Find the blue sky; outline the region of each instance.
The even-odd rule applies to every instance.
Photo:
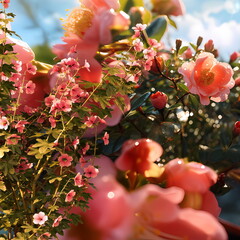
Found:
[[[183,0],[187,11],[184,16],[175,18],[178,26],[178,30],[169,29],[169,34],[173,41],[177,38],[183,39],[186,42],[196,42],[196,40],[199,35],[203,37],[205,42],[210,39],[214,40],[216,46],[219,50],[220,54],[226,59],[234,51],[240,50],[240,0]],[[66,9],[70,9],[78,5],[78,0],[12,0],[10,10],[14,12],[17,16],[12,28],[30,45],[42,44],[44,42],[43,33],[45,30],[48,42],[52,45],[55,43],[60,42],[61,32],[61,22],[59,19],[66,16]],[[27,15],[22,3],[24,1],[31,4],[37,24],[34,24]],[[36,25],[42,26],[42,30]]]

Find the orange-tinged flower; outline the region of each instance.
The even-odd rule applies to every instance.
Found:
[[[230,89],[235,85],[235,81],[232,77],[233,75],[233,71],[230,65],[226,63],[219,62],[215,59],[213,54],[205,52],[199,55],[195,62],[194,61],[186,62],[177,70],[182,74],[187,85],[191,93],[198,94],[200,98],[201,104],[208,105],[210,102],[209,98],[216,102],[220,102],[225,101],[228,97],[229,92],[230,94]]]

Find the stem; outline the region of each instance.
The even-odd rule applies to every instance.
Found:
[[[41,174],[47,165],[50,158],[50,156],[48,156],[42,167],[38,170],[38,172],[35,176],[33,181],[32,188],[31,200],[34,201],[35,196],[36,192],[36,184]],[[31,212],[34,213],[34,203],[32,203],[31,206]],[[42,160],[39,160],[38,165],[40,165],[40,161]]]

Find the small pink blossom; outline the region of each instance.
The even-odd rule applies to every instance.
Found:
[[[21,163],[19,164],[15,170],[16,172],[23,171],[24,171],[33,167],[33,163],[28,163],[28,160],[26,158],[22,157],[21,159]]]
[[[15,126],[15,127],[19,133],[23,133],[23,131],[25,128],[25,124],[29,124],[30,123],[24,120],[20,120]]]
[[[78,135],[73,141],[72,144],[75,150],[76,148],[77,150],[77,145],[80,143]]]
[[[93,166],[91,165],[87,166],[89,167],[84,168],[84,173],[87,178],[95,178],[98,174],[99,170]]]
[[[85,59],[84,65],[83,68],[86,68],[90,73],[90,66],[89,62]]]
[[[7,130],[9,125],[9,123],[8,119],[4,116],[3,116],[1,117],[0,118],[0,129],[2,129]]]
[[[143,63],[144,67],[144,70],[149,71],[150,71],[153,64],[153,63],[152,59],[149,59]]]
[[[46,240],[47,239],[52,235],[48,232],[44,233],[37,239],[40,240]]]
[[[16,134],[11,134],[11,135],[7,137],[6,142],[7,145],[14,145],[18,144],[18,141],[22,138]]]
[[[135,51],[140,52],[143,50],[144,46],[142,41],[138,38],[137,37],[134,41],[133,39],[132,45],[133,43],[134,49]]]
[[[58,158],[59,164],[61,167],[67,167],[71,166],[71,162],[73,161],[73,158],[67,154],[63,154]]]
[[[84,186],[83,185],[82,175],[78,172],[74,179],[74,182],[75,186],[82,187],[80,186]]]
[[[95,114],[94,116],[87,117],[87,121],[85,121],[85,125],[88,127],[91,127],[97,122],[98,118]]]
[[[52,225],[52,227],[58,227],[63,218],[62,216],[58,216],[54,221]]]
[[[51,125],[52,128],[55,128],[56,126],[56,121],[52,115],[49,119],[49,121]]]
[[[66,195],[65,202],[71,202],[76,194],[77,193],[73,190],[70,190]]]
[[[42,225],[48,220],[48,216],[47,215],[46,216],[44,212],[40,212],[33,215],[33,223],[36,224]]]
[[[135,34],[132,36],[137,38],[140,37],[141,32],[145,30],[147,26],[146,24],[142,24],[138,23],[140,24],[136,24],[136,26],[131,28],[134,30]]]
[[[83,156],[81,156],[79,160],[79,162],[82,168],[87,162]]]
[[[87,142],[85,146],[82,150],[82,154],[85,155],[88,150],[90,149],[90,146]]]
[[[25,66],[27,66],[27,72],[33,75],[35,75],[37,70],[37,67],[34,65],[30,63],[29,63]]]
[[[104,140],[104,145],[108,145],[109,143],[109,134],[106,132],[105,132],[103,137],[102,138],[103,142]]]
[[[78,70],[80,66],[78,62],[73,58],[69,58],[65,59],[61,60],[61,61],[60,63],[65,65],[66,66],[71,70],[73,71],[74,69],[75,71]]]
[[[145,59],[149,60],[152,59],[150,60],[154,59],[155,55],[156,57],[156,51],[150,48],[147,48],[149,49],[145,49],[143,52],[144,56]]]
[[[49,107],[51,107],[55,99],[55,96],[53,95],[48,95],[50,96],[46,97],[44,101],[46,106]]]

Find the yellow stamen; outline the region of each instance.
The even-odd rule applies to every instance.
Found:
[[[91,27],[92,24],[93,14],[91,10],[87,8],[82,7],[80,8],[75,8],[69,15],[65,21],[65,22],[63,25],[64,30],[66,31],[65,36],[66,36],[70,35],[67,33],[73,33],[79,36],[80,37],[82,37],[88,28]]]
[[[202,71],[201,72],[199,80],[199,83],[206,86],[210,85],[214,80],[214,73],[209,71],[208,69],[205,69]]]

